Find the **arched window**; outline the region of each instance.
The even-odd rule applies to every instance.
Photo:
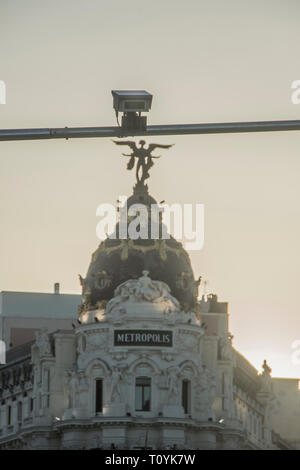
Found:
[[[135,405],[136,411],[150,411],[151,409],[151,378],[147,377],[138,377],[137,379],[136,377],[135,398]]]

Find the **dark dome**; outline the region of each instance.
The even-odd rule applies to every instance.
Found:
[[[90,308],[96,306],[98,302],[110,300],[113,296],[116,287],[127,280],[140,278],[143,270],[147,270],[151,279],[163,281],[170,287],[171,293],[181,304],[184,310],[192,310],[196,308],[199,281],[195,281],[189,257],[181,244],[171,237],[168,239],[122,239],[118,238],[114,239],[108,238],[102,242],[94,253],[85,279],[81,279],[83,290],[83,308]],[[136,203],[144,204],[148,207],[152,204],[158,204],[148,193],[147,186],[134,187],[134,193],[127,201],[127,208]],[[115,231],[118,233],[118,224]]]

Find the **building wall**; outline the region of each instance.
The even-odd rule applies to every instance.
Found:
[[[300,400],[299,379],[290,379],[274,378],[273,381],[276,398],[273,404],[273,411],[272,422],[274,431],[280,435],[283,436],[294,444],[297,449],[300,449]]]
[[[0,339],[5,342],[7,351],[11,347],[17,346],[33,339],[35,331],[45,326],[50,332],[59,329],[70,329],[77,316],[78,305],[81,303],[81,295],[59,294],[55,294],[20,292],[10,292],[4,291],[0,293]]]

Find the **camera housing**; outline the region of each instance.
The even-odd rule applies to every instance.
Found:
[[[152,100],[153,96],[146,91],[142,90],[112,90],[113,100],[113,106],[116,112],[121,112],[125,113],[132,112],[148,112],[151,108]]]

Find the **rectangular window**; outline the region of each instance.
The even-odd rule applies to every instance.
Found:
[[[103,409],[103,382],[101,379],[97,379],[96,382],[96,413],[102,413]]]
[[[136,379],[136,391],[135,395],[136,399],[136,411],[150,411],[151,405],[151,379],[146,377],[141,377]]]
[[[190,382],[187,380],[183,380],[182,385],[182,406],[184,409],[184,413],[186,414],[190,413]]]
[[[33,412],[34,406],[34,399],[32,398],[30,398],[30,412]]]
[[[11,406],[8,406],[7,413],[7,424],[10,425],[11,425]]]

